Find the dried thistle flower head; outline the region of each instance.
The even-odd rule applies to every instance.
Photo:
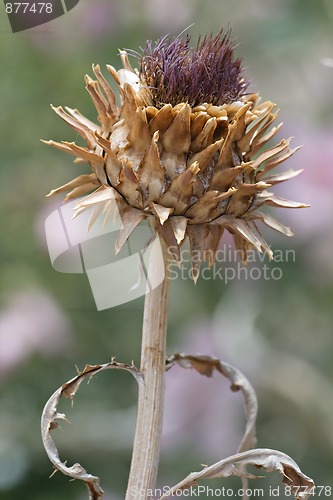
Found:
[[[212,265],[219,242],[225,229],[231,233],[245,262],[248,250],[253,247],[272,256],[272,251],[260,233],[256,223],[260,222],[288,236],[292,235],[290,230],[260,209],[266,205],[291,208],[300,208],[306,205],[277,197],[267,189],[302,172],[289,170],[280,174],[271,174],[271,170],[292,155],[296,150],[289,147],[290,139],[281,141],[273,147],[265,149],[266,144],[276,133],[281,125],[270,128],[278,115],[272,102],[260,103],[259,95],[246,95],[247,83],[243,78],[240,61],[234,59],[229,33],[225,36],[221,31],[216,37],[210,35],[199,41],[195,49],[190,48],[190,37],[170,39],[166,37],[153,44],[149,41],[141,56],[139,71],[133,69],[124,50],[120,52],[123,68],[117,71],[111,66],[106,66],[120,90],[121,106],[117,106],[115,96],[98,65],[93,67],[96,81],[86,75],[86,87],[97,109],[99,125],[94,124],[74,109],[58,107],[53,110],[78,132],[86,142],[85,149],[74,143],[47,141],[47,143],[77,157],[76,161],[89,163],[93,169],[91,175],[82,175],[53,191],[49,195],[67,191],[66,201],[93,192],[77,203],[78,212],[93,207],[93,219],[110,200],[116,198],[124,227],[118,238],[117,247],[118,251],[142,219],[147,219],[165,241],[177,262],[181,261],[180,247],[188,236],[193,257],[192,262],[194,278],[198,276],[201,259]]]

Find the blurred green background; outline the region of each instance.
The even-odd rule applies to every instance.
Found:
[[[188,279],[173,280],[170,300],[168,352],[208,353],[234,364],[248,376],[257,391],[259,401],[258,446],[278,449],[291,455],[318,485],[333,487],[333,258],[333,3],[329,0],[141,0],[83,0],[69,13],[43,26],[12,35],[2,4],[0,8],[0,183],[1,189],[0,310],[0,499],[27,500],[86,499],[86,487],[59,474],[48,480],[52,468],[41,445],[39,423],[43,405],[56,388],[76,374],[75,366],[107,362],[114,355],[118,361],[139,363],[139,354],[143,299],[98,313],[85,274],[60,274],[52,269],[45,240],[44,221],[62,201],[45,199],[46,193],[84,171],[71,158],[40,143],[38,139],[75,140],[75,133],[50,111],[49,104],[74,106],[95,121],[94,108],[84,88],[83,75],[91,72],[91,63],[119,65],[118,47],[137,49],[147,41],[168,33],[177,34],[189,25],[192,37],[231,26],[253,90],[277,104],[284,125],[279,138],[294,136],[293,144],[304,146],[283,168],[305,168],[304,174],[279,188],[279,195],[312,204],[308,210],[272,212],[296,232],[292,239],[265,232],[274,250],[295,249],[295,260],[266,265],[282,268],[282,279],[235,279],[226,284],[221,280],[200,280],[196,286]],[[244,420],[241,396],[230,392],[227,380],[201,378],[198,374],[174,368],[167,376],[165,426],[159,485],[172,485],[190,472],[235,452],[242,435]],[[54,434],[62,457],[69,464],[79,461],[90,473],[100,475],[106,499],[124,499],[135,419],[136,387],[129,374],[108,372],[98,375],[90,385],[83,384],[72,407],[66,400],[60,407],[71,421]],[[283,484],[276,473],[250,483],[251,488],[263,488],[268,499],[269,487]],[[238,479],[213,481],[214,487],[233,487],[237,498]],[[282,488],[278,498],[285,498]]]

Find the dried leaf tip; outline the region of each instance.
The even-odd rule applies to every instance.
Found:
[[[230,30],[225,33],[221,30],[215,37],[212,33],[203,38],[200,36],[195,48],[190,46],[191,37],[187,34],[184,38],[178,37],[172,38],[168,35],[154,42],[148,40],[140,60],[140,78],[143,85],[147,85],[150,89],[154,105],[159,108],[164,104],[170,103],[174,106],[182,102],[187,102],[193,107],[206,102],[217,106],[235,101],[245,94],[248,84],[244,78],[240,59],[235,59],[233,49]]]

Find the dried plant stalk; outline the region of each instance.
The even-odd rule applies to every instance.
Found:
[[[151,491],[155,488],[159,461],[163,419],[165,385],[167,310],[167,304],[169,285],[169,269],[170,255],[164,240],[160,237],[165,271],[164,280],[158,287],[146,294],[145,301],[142,340],[140,373],[143,379],[143,383],[139,387],[138,409],[131,467],[126,496],[126,500],[137,498],[133,495],[134,487],[144,491]],[[156,262],[153,254],[149,262],[148,276],[155,271]]]

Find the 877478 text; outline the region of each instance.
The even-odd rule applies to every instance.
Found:
[[[24,2],[23,3],[19,2],[15,2],[11,3],[6,3],[5,7],[7,14],[35,14],[40,14],[44,12],[47,14],[51,14],[53,10],[53,6],[51,2],[46,3],[36,2],[32,3]]]

